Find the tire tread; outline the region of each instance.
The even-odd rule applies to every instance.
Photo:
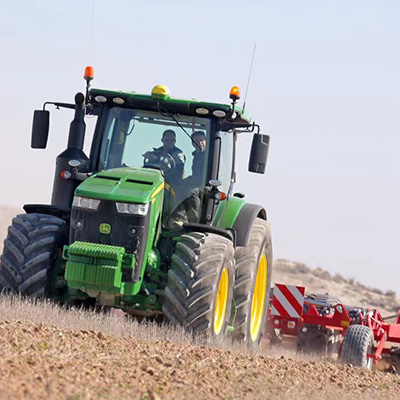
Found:
[[[232,289],[234,278],[234,251],[232,242],[228,239],[219,235],[210,233],[190,232],[182,235],[178,239],[168,275],[168,283],[165,293],[165,298],[163,306],[163,313],[171,323],[183,326],[186,330],[198,334],[212,335],[213,310],[214,302],[219,281],[219,274],[225,261],[228,260],[228,267]],[[225,331],[230,315],[230,302],[234,292],[230,289],[230,297],[226,314]]]
[[[4,242],[4,246],[3,253],[0,258],[0,289],[33,297],[39,297],[47,294],[49,287],[50,275],[56,252],[62,245],[67,243],[68,235],[68,228],[65,221],[54,216],[34,213],[32,214],[22,214],[13,218],[12,224],[8,230],[8,235]]]
[[[253,225],[248,245],[242,247],[238,247],[235,254],[236,266],[234,297],[237,312],[234,324],[234,330],[232,334],[233,339],[237,341],[243,341],[249,345],[258,345],[261,341],[265,324],[261,327],[258,339],[253,343],[250,337],[250,320],[252,296],[254,288],[253,288],[258,267],[259,257],[262,251],[267,254],[268,264],[268,271],[267,294],[266,303],[264,311],[264,319],[266,319],[266,310],[268,306],[270,279],[272,264],[272,249],[270,229],[268,222],[257,217]]]
[[[343,345],[341,355],[342,360],[344,363],[348,363],[358,367],[367,367],[368,363],[367,354],[370,347],[374,345],[374,337],[372,332],[370,328],[366,326],[360,325],[351,325],[347,330],[344,337],[343,341]]]

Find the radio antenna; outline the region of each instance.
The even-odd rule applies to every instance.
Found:
[[[252,57],[249,74],[247,83],[245,95],[242,112],[244,112],[246,104],[246,102],[249,86],[251,76],[253,65],[254,60],[255,56],[256,47],[256,43],[254,43],[254,45]]]
[[[91,26],[90,31],[89,50],[89,65],[91,65],[92,60],[93,40],[94,25],[95,9],[95,1],[97,0],[92,0],[92,7]]]

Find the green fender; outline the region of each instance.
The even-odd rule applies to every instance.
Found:
[[[250,235],[255,218],[259,218],[267,220],[267,214],[265,210],[262,206],[248,203],[242,198],[233,196],[229,198],[229,200],[222,201],[219,205],[212,225],[219,228],[226,229],[234,229],[236,236],[236,246],[247,246],[249,241]]]

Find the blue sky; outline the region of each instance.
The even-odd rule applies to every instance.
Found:
[[[267,208],[273,232],[275,258],[286,258],[325,268],[385,289],[396,289],[400,283],[398,248],[400,241],[400,157],[399,113],[400,105],[400,4],[396,1],[168,1],[124,1],[88,0],[62,2],[46,1],[21,1],[13,3],[1,0],[0,33],[1,64],[0,169],[1,204],[20,205],[26,202],[50,202],[55,156],[65,148],[71,111],[52,111],[49,147],[46,151],[30,150],[30,133],[33,110],[41,107],[44,101],[71,101],[76,92],[84,90],[83,69],[90,62],[95,68],[95,87],[126,90],[148,93],[155,84],[167,84],[173,96],[227,102],[230,86],[239,85],[244,93],[254,42],[257,48],[246,107],[265,132],[272,136],[267,175],[259,176],[246,173],[250,137],[241,137],[239,144],[237,190],[245,192],[250,201],[263,204]],[[93,34],[90,40],[93,4]]]

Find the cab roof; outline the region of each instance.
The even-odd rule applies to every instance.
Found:
[[[174,114],[180,114],[207,118],[212,117],[222,120],[229,121],[233,121],[236,123],[251,123],[251,118],[249,114],[240,107],[235,105],[236,118],[232,120],[230,113],[232,106],[229,104],[225,104],[202,101],[191,99],[185,99],[170,97],[161,99],[151,95],[141,94],[134,92],[128,92],[116,91],[92,88],[89,92],[90,99],[92,103],[107,103],[111,105],[129,108],[134,108],[151,111],[162,111]],[[103,95],[103,99],[98,97]]]

